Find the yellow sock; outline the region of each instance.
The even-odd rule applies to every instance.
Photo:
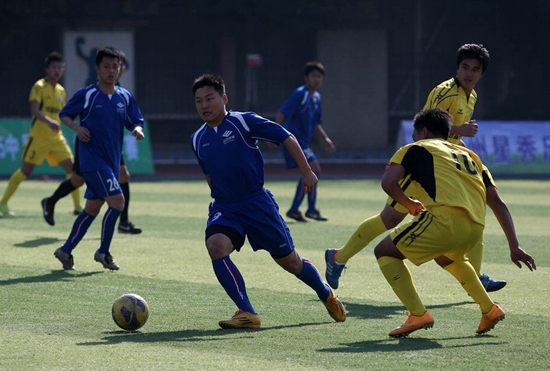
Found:
[[[81,203],[81,197],[80,188],[78,188],[71,192],[71,194],[73,201],[74,206],[74,210],[78,211],[82,210]],[[73,174],[66,174],[66,179],[70,179],[72,175]]]
[[[27,178],[27,176],[23,174],[20,168],[14,172],[10,178],[7,187],[3,196],[1,200],[0,199],[0,204],[6,204],[17,189],[20,183]]]
[[[477,276],[480,277],[482,273],[481,272],[482,261],[483,255],[483,250],[484,246],[483,243],[481,243],[470,250],[467,254],[468,259],[470,263],[473,267],[476,272]]]
[[[470,263],[466,261],[455,261],[455,262],[443,268],[453,275],[460,283],[464,289],[481,308],[482,313],[486,313],[490,310],[494,303],[488,295],[478,278],[474,269]]]
[[[412,315],[421,316],[426,312],[426,308],[421,301],[415,288],[411,274],[406,264],[402,260],[392,257],[384,256],[378,259],[378,263],[383,274],[395,293],[404,305],[405,305]]]
[[[335,261],[344,264],[365,247],[375,238],[387,230],[387,229],[382,220],[380,214],[364,220],[352,235],[344,246],[338,250],[334,257]]]

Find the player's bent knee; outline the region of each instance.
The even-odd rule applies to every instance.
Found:
[[[280,259],[276,259],[277,264],[290,273],[297,275],[301,272],[303,264],[302,259],[294,250],[293,252],[285,257]]]
[[[233,250],[233,245],[230,239],[226,236],[220,233],[218,233],[209,237],[206,242],[206,248],[212,261],[229,255]]]
[[[387,207],[380,214],[382,221],[387,229],[395,228],[401,221],[405,218],[406,214],[403,214],[397,211],[391,207]]]

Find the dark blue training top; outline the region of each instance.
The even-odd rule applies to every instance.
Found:
[[[119,170],[122,152],[124,127],[131,131],[137,126],[143,126],[144,119],[134,98],[129,91],[119,86],[116,87],[114,94],[110,95],[104,93],[98,88],[96,83],[80,89],[74,95],[60,112],[59,117],[69,117],[73,119],[80,115],[80,125],[90,130],[90,142],[77,141],[79,153],[80,168],[81,172],[93,171],[107,168],[117,175]]]
[[[262,154],[257,145],[257,140],[264,140],[279,144],[285,141],[291,134],[278,124],[251,112],[240,112],[230,111],[220,125],[212,128],[205,123],[191,136],[191,141],[194,152],[204,173],[209,175],[211,180],[211,196],[218,202],[234,203],[244,200],[256,194],[264,187],[264,163]]]
[[[279,110],[285,117],[284,127],[288,130],[295,136],[302,148],[308,148],[312,140],[315,126],[322,123],[321,94],[316,91],[312,96],[308,90],[306,84],[296,89]]]

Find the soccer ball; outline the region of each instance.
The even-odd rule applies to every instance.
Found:
[[[115,322],[121,329],[133,331],[142,327],[147,321],[149,314],[149,308],[147,303],[140,295],[129,293],[118,298],[114,303],[112,307],[112,317]]]

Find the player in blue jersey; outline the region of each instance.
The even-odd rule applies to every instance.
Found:
[[[100,247],[93,257],[107,269],[116,270],[120,269],[110,253],[110,246],[117,221],[124,207],[124,197],[117,180],[122,153],[123,133],[125,127],[139,140],[144,138],[142,127],[144,121],[139,108],[131,93],[115,84],[120,72],[120,57],[117,50],[111,47],[105,47],[96,52],[96,70],[99,81],[77,91],[60,113],[61,120],[76,132],[78,138],[79,166],[87,186],[85,197],[87,199],[84,211],[76,219],[67,241],[53,253],[67,271],[74,269],[74,261],[72,251],[84,236],[105,202],[109,208],[103,217]],[[78,115],[80,119],[80,125],[74,121]]]
[[[305,155],[308,162],[315,174],[319,177],[321,172],[320,164],[310,146],[314,133],[318,134],[322,139],[327,151],[332,153],[337,149],[322,127],[321,95],[318,91],[323,82],[325,70],[321,63],[313,61],[306,64],[304,70],[305,85],[299,86],[278,111],[276,117],[276,122],[284,127],[295,136]],[[301,204],[306,195],[301,177],[298,182],[294,198],[291,206],[286,215],[290,218],[302,222],[308,222],[299,210]],[[316,208],[317,188],[314,188],[307,196],[308,207],[305,216],[311,219],[322,221],[329,220]],[[296,168],[297,164],[287,149],[283,146],[283,151],[287,168],[292,169]]]
[[[239,271],[230,258],[232,251],[240,251],[247,237],[253,250],[265,249],[279,265],[312,288],[326,307],[332,318],[338,322],[346,321],[346,312],[342,303],[323,280],[312,262],[299,256],[295,249],[288,227],[279,213],[279,208],[272,193],[264,187],[264,160],[257,145],[258,139],[284,145],[295,160],[302,174],[304,191],[308,192],[314,189],[317,183],[317,177],[310,167],[298,143],[292,134],[276,123],[250,112],[246,113],[227,111],[226,106],[228,102],[223,78],[208,74],[196,78],[193,85],[196,109],[205,122],[191,137],[192,147],[210,188],[213,201],[209,207],[209,214],[205,232],[205,242],[215,274],[223,288],[239,309],[229,320],[220,321],[219,326],[225,329],[260,328],[261,322],[247,295],[244,280]]]
[[[41,205],[45,221],[51,226],[55,226],[54,212],[55,214],[55,206],[58,201],[83,185],[84,185],[84,180],[80,171],[79,160],[78,143],[75,146],[75,157],[73,167],[73,172],[71,177],[61,183],[52,195],[41,200]],[[142,229],[134,225],[129,219],[129,213],[130,193],[129,182],[130,174],[124,160],[122,155],[121,160],[118,181],[125,199],[125,205],[120,217],[118,229],[119,233],[134,234],[140,234]],[[118,50],[121,62],[120,72],[116,84],[120,86],[119,81],[126,68],[126,55],[120,50]],[[75,210],[75,215],[79,215],[81,211]]]

